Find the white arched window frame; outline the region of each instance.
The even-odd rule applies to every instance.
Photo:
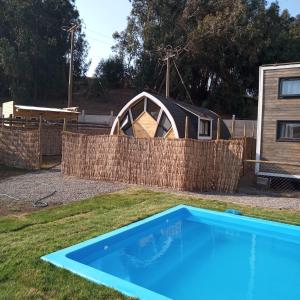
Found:
[[[152,101],[161,108],[159,118],[159,120],[163,111],[167,116],[171,123],[172,127],[174,131],[175,138],[179,138],[178,130],[174,119],[168,110],[162,102],[154,96],[146,92],[142,92],[127,103],[118,114],[112,125],[111,133],[109,134],[113,135],[116,130],[118,122],[118,121],[134,104],[138,102],[144,98],[148,99]],[[132,119],[132,115],[130,111],[130,115]],[[146,108],[146,104],[144,107]]]

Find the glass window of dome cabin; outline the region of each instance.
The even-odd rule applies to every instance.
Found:
[[[124,116],[121,120],[120,124],[120,128],[124,133],[125,134],[129,136],[134,136],[133,131],[132,124],[129,112],[127,111]]]
[[[211,133],[211,122],[210,120],[200,119],[199,120],[199,137],[210,137]]]
[[[152,101],[148,99],[146,101],[146,111],[157,121],[161,108],[156,104]]]
[[[156,132],[155,137],[164,137],[170,129],[172,126],[170,121],[165,113],[162,113],[162,115],[160,119],[158,127]]]
[[[141,100],[135,104],[130,108],[133,120],[136,120],[145,110],[145,99],[143,99]]]

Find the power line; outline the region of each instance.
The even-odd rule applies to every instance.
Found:
[[[157,86],[158,81],[163,69],[165,64],[163,63],[161,66],[160,70],[157,77],[155,82],[154,89],[157,90],[156,86]],[[157,69],[158,65],[158,63],[156,66]],[[161,91],[157,91],[158,93]]]
[[[97,39],[93,37],[87,36],[88,40],[92,40],[97,42],[109,45],[113,44],[108,42],[108,41]]]
[[[105,34],[99,32],[91,29],[85,26],[85,29],[91,32],[92,33],[96,34],[103,37],[110,39],[113,37],[111,36],[109,36]]]
[[[167,47],[162,47],[158,48],[157,52],[161,52],[162,56],[162,60],[166,62],[167,67],[166,72],[166,98],[170,97],[170,68],[171,70],[170,60],[171,58],[174,62],[176,57],[176,59],[177,59],[185,49],[181,47],[178,46],[174,48],[170,45],[165,46]]]
[[[180,72],[174,59],[172,59],[176,70],[178,74],[182,84],[185,89],[186,92],[191,103],[192,104],[194,104],[191,97],[189,92],[180,73]]]

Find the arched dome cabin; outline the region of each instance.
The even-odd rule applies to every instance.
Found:
[[[131,100],[122,108],[114,122],[111,131],[111,135],[116,134],[126,135],[141,138],[146,138],[161,137],[169,139],[184,138],[185,134],[186,120],[188,120],[188,138],[197,139],[215,139],[217,135],[217,121],[220,116],[208,109],[187,104],[183,102],[175,101],[173,99],[151,94],[146,92],[142,92]],[[230,134],[225,124],[221,120],[220,129],[220,138],[229,138]]]

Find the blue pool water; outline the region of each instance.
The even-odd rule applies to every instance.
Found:
[[[93,281],[113,287],[128,295],[137,296],[142,299],[213,300],[239,300],[243,299],[256,300],[300,300],[300,231],[299,227],[226,214],[197,209],[190,207],[180,206],[163,213],[108,234],[54,253],[43,257],[43,259],[70,270]]]

